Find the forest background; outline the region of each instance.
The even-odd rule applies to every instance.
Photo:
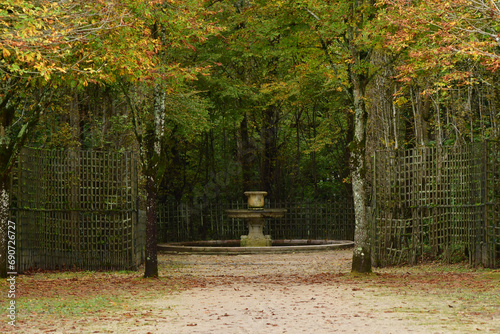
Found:
[[[150,1],[114,0],[36,1],[0,0],[0,193],[2,230],[8,220],[9,176],[19,150],[24,146],[54,149],[134,150],[140,153],[148,210],[148,235],[152,235],[154,203],[170,201],[213,202],[241,199],[243,190],[267,190],[272,200],[298,199],[323,200],[354,195],[357,233],[365,229],[369,187],[370,156],[375,150],[447,145],[500,139],[499,115],[500,87],[498,82],[500,17],[499,1],[482,0],[433,0],[245,1],[163,0]],[[357,235],[358,244],[365,244],[367,236]]]

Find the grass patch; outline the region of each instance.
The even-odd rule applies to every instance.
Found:
[[[430,263],[411,267],[405,266],[377,269],[374,273],[366,275],[346,275],[340,279],[346,284],[355,284],[357,289],[367,291],[373,291],[377,299],[383,299],[395,305],[387,311],[401,314],[404,318],[412,320],[421,325],[434,327],[438,332],[442,330],[455,333],[468,333],[480,331],[495,332],[500,331],[500,325],[497,320],[500,316],[500,271],[496,270],[480,268],[472,268],[467,265],[434,263]]]
[[[39,316],[52,316],[57,315],[65,317],[86,316],[93,313],[98,313],[111,310],[112,309],[117,309],[124,304],[123,298],[105,296],[93,296],[89,298],[75,298],[71,299],[65,298],[48,298],[34,299],[25,297],[21,298],[17,301],[18,309],[20,318]]]

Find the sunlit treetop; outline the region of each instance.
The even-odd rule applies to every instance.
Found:
[[[387,22],[386,30],[387,46],[396,53],[407,52],[408,58],[404,65],[400,67],[400,80],[405,81],[410,81],[423,71],[437,71],[441,73],[443,81],[439,84],[445,85],[449,82],[470,82],[470,72],[462,65],[459,71],[458,66],[465,63],[476,63],[481,64],[491,71],[495,71],[500,68],[500,55],[498,48],[500,41],[500,5],[497,1],[483,0],[456,0],[452,1],[440,0],[413,1],[403,0],[380,0],[379,5],[386,12],[379,17]]]
[[[214,33],[215,29],[210,25],[205,25],[199,14],[204,10],[199,1],[176,1],[88,0],[54,1],[43,0],[32,2],[17,0],[0,0],[0,74],[3,78],[20,77],[30,80],[53,80],[57,77],[63,77],[76,84],[86,84],[90,81],[113,81],[118,76],[125,76],[131,80],[142,80],[150,78],[157,70],[159,48],[167,46],[173,48],[193,48],[192,43],[204,39],[206,34]],[[164,26],[164,35],[153,34],[155,23]],[[171,63],[172,68],[180,67]]]

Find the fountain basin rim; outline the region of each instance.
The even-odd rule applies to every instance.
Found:
[[[230,210],[225,210],[229,218],[278,218],[283,217],[287,210],[285,209],[234,209]]]
[[[161,244],[157,245],[159,251],[163,253],[186,253],[205,254],[209,255],[218,254],[225,255],[275,253],[275,254],[286,253],[321,251],[350,248],[354,246],[354,242],[349,240],[318,240],[296,239],[287,239],[283,240],[273,240],[273,247],[241,247],[217,246],[224,244],[228,245],[232,243],[236,245],[240,243],[240,240],[216,240],[199,242],[193,242]],[[215,246],[202,246],[206,244]],[[198,243],[199,247],[194,245]]]

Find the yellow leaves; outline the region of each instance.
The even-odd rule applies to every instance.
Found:
[[[76,3],[63,1],[43,1],[37,2],[18,0],[1,1],[10,8],[0,8],[0,56],[3,62],[0,66],[11,72],[31,78],[39,77],[43,79],[72,80],[75,76],[80,85],[85,85],[85,80],[111,81],[115,77],[125,76],[132,80],[150,79],[155,72],[164,66],[161,54],[171,46],[153,39],[149,17],[140,10],[153,8],[151,1],[138,1],[113,2],[101,0],[77,1]],[[165,20],[167,26],[172,25],[172,40],[178,44],[191,50],[196,50],[195,42],[206,41],[209,29],[216,29],[212,24],[205,24],[200,9],[180,6],[175,18],[159,15],[158,20]],[[210,67],[206,66],[183,71],[179,69],[171,73],[182,79],[194,80],[201,75],[208,75]],[[166,1],[152,1],[161,5]],[[193,16],[188,10],[193,10]]]
[[[35,58],[33,54],[29,53],[27,54],[26,54],[24,58],[25,62],[29,63],[33,62],[33,61]]]
[[[42,63],[38,63],[34,65],[34,68],[45,81],[49,81],[51,76],[51,71],[53,70],[45,65],[47,64]]]
[[[401,106],[408,102],[408,101],[404,96],[401,96],[397,97],[394,101],[395,105],[400,107]]]
[[[283,81],[278,81],[280,82],[275,82],[268,84],[269,83],[263,84],[262,83],[261,87],[260,91],[263,93],[271,93],[279,91],[287,91],[289,87],[288,87],[287,83]]]

